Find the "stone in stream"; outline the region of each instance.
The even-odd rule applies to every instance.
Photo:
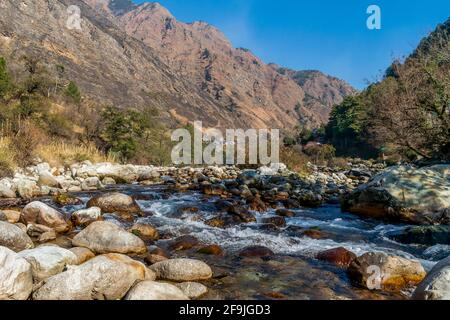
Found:
[[[286,227],[286,221],[284,217],[280,216],[275,216],[271,217],[265,217],[261,219],[261,223],[266,224],[272,224],[278,227],[282,228]]]
[[[199,243],[198,239],[193,236],[188,235],[184,235],[177,238],[172,242],[171,242],[169,246],[170,250],[175,251],[179,251],[188,250],[198,245]]]
[[[420,262],[411,260],[396,256],[390,256],[384,253],[379,253],[371,252],[363,255],[355,259],[350,265],[347,271],[351,280],[358,285],[371,289],[375,288],[384,290],[397,292],[402,290],[407,287],[414,286],[421,282],[425,278],[426,273]]]
[[[59,186],[59,184],[55,177],[49,172],[48,171],[44,171],[39,174],[38,182],[37,182],[39,186],[46,186],[56,188],[60,187]]]
[[[161,280],[165,280],[178,282],[206,280],[212,278],[212,271],[210,267],[205,263],[201,261],[192,259],[169,259],[152,265],[150,269],[156,273],[157,279]]]
[[[288,209],[277,209],[276,212],[277,215],[283,217],[287,217],[292,218],[290,217],[295,217],[295,213],[292,211]]]
[[[332,249],[324,251],[323,251],[317,254],[317,259],[323,261],[333,264],[340,267],[348,267],[357,257],[354,253],[342,247]]]
[[[167,260],[169,258],[166,258],[166,257],[154,254],[148,254],[144,259],[145,262],[149,265],[153,265],[153,264]]]
[[[71,251],[52,245],[47,246],[42,246],[32,249],[21,251],[18,255],[29,262],[32,268],[33,278],[36,283],[57,274],[63,271],[67,265],[72,265],[76,264],[77,257]]]
[[[23,250],[30,249],[34,247],[34,245],[32,241],[25,231],[13,224],[4,221],[0,221],[0,246],[6,247],[13,251],[18,252]]]
[[[208,292],[208,288],[204,285],[196,282],[182,282],[184,283],[180,283],[176,284],[177,287],[183,291],[183,292],[188,298],[193,299],[197,299],[203,296]]]
[[[100,195],[93,198],[87,203],[87,208],[94,207],[99,207],[102,211],[102,213],[114,213],[118,214],[122,217],[129,218],[135,215],[140,216],[144,215],[139,206],[133,198],[127,195],[119,193],[108,193],[106,194]]]
[[[450,224],[450,164],[427,166],[428,167],[398,166],[389,168],[374,177],[366,184],[359,187],[349,195],[343,198],[342,209],[365,217],[418,224]]]
[[[450,256],[436,264],[432,270],[428,274],[424,280],[418,285],[414,293],[412,298],[416,300],[450,300]]]
[[[438,244],[450,245],[450,226],[444,225],[437,225],[435,226],[419,226],[409,227],[404,230],[400,231],[393,232],[387,235],[392,239],[396,241],[407,244],[421,244],[431,246]]]
[[[209,255],[213,255],[218,256],[223,254],[223,250],[220,246],[216,245],[210,245],[200,248],[197,252],[199,253]]]
[[[151,225],[149,224],[138,222],[133,225],[129,230],[132,233],[139,237],[143,240],[158,240],[159,238],[159,233],[157,229]]]
[[[31,266],[28,262],[13,251],[5,247],[0,246],[0,300],[27,300],[31,293],[33,288],[33,279]]]
[[[115,300],[122,299],[133,285],[138,281],[146,280],[149,276],[147,268],[141,263],[121,254],[106,254],[94,258],[78,266],[72,266],[66,271],[58,274],[45,280],[43,285],[33,293],[33,300]]]
[[[96,207],[89,207],[91,208],[76,211],[76,212],[72,213],[71,219],[74,224],[74,225],[79,226],[85,227],[96,221],[98,221],[102,220],[102,213],[100,208]]]
[[[98,254],[107,253],[138,254],[146,253],[147,249],[144,242],[138,237],[130,233],[113,223],[104,221],[98,221],[91,224],[74,237],[72,241],[73,246],[85,247]]]
[[[241,206],[237,205],[236,205],[228,208],[227,211],[228,213],[236,216],[240,218],[241,221],[245,223],[256,222],[256,220],[255,216],[248,212],[248,210]]]
[[[269,257],[274,255],[274,252],[268,248],[263,246],[250,246],[245,248],[240,251],[239,256],[244,257]]]
[[[70,228],[64,218],[63,214],[49,206],[44,203],[38,201],[34,201],[25,206],[21,214],[21,221],[25,224],[38,224],[47,226],[55,230],[56,232],[61,233],[67,232]]]
[[[81,200],[75,197],[71,196],[67,194],[59,194],[53,197],[53,202],[57,204],[59,206],[80,205],[83,203]]]
[[[154,300],[189,300],[189,298],[181,289],[176,286],[172,284],[152,281],[143,281],[136,284],[128,293],[125,298],[125,300],[145,300],[149,301]]]

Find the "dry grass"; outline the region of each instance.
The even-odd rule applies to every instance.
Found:
[[[48,162],[51,166],[68,165],[78,162],[88,160],[94,163],[107,162],[117,162],[113,155],[105,155],[93,145],[77,145],[66,143],[61,141],[57,141],[49,144],[39,146],[36,151],[36,153],[43,161]]]
[[[280,158],[281,162],[287,165],[289,169],[297,173],[302,176],[306,176],[310,174],[310,170],[306,164],[310,161],[309,157],[300,151],[293,148],[287,148],[285,147],[280,149]]]
[[[6,137],[1,137],[0,140],[0,178],[12,175],[13,171],[16,167],[16,155],[17,157],[16,151],[10,139]]]

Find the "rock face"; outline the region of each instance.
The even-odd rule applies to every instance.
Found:
[[[0,247],[0,300],[27,300],[31,293],[33,286],[33,278],[30,264],[16,253],[5,247]]]
[[[150,269],[156,273],[157,279],[164,280],[174,281],[179,282],[204,280],[208,279],[212,277],[212,271],[210,267],[202,261],[190,259],[169,259],[152,265]]]
[[[79,266],[72,267],[68,270],[64,272],[47,279],[43,285],[33,293],[33,300],[115,300],[123,298],[135,282],[145,280],[146,276],[146,269],[143,264],[123,255],[117,254],[108,254],[94,258]]]
[[[99,221],[91,224],[89,226],[74,237],[72,242],[73,246],[84,247],[89,249],[98,254],[107,253],[139,254],[147,252],[147,249],[143,241],[138,237],[130,233],[110,222]]]
[[[435,165],[419,168],[404,166],[392,167],[377,175],[366,184],[361,186],[342,201],[342,208],[347,211],[367,217],[419,224],[450,224],[450,165]]]
[[[139,206],[133,198],[127,195],[119,193],[109,193],[92,198],[87,204],[87,208],[96,207],[101,209],[102,213],[117,213],[123,216],[136,215],[142,215],[142,212]]]
[[[413,299],[420,300],[450,300],[450,257],[449,257],[439,262],[431,271],[430,271],[426,277],[418,286],[415,291],[413,295]]]
[[[128,293],[125,298],[125,300],[184,300],[189,300],[189,297],[180,289],[178,287],[171,284],[151,281],[142,281],[133,287]]]
[[[65,232],[69,230],[69,226],[65,220],[63,214],[47,205],[43,203],[38,201],[34,201],[27,205],[22,211],[21,217],[21,221],[25,224],[40,224],[49,227],[53,229],[57,232],[61,233]]]
[[[27,233],[17,226],[4,221],[0,221],[0,246],[6,247],[16,252],[23,251],[21,250],[29,249],[34,247],[34,245]]]
[[[414,261],[395,256],[389,256],[383,253],[367,253],[353,260],[349,267],[348,272],[351,279],[357,284],[370,289],[381,289],[389,291],[399,291],[407,287],[416,285],[422,281],[425,277],[426,273],[419,261]]]
[[[18,255],[29,262],[32,268],[33,278],[36,282],[46,279],[63,271],[67,265],[72,265],[76,264],[77,258],[75,254],[68,250],[55,246],[40,246],[40,247],[33,249],[21,251]]]

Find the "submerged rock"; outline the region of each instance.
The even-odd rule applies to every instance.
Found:
[[[388,291],[399,291],[405,288],[416,285],[422,281],[425,277],[426,273],[420,262],[406,259],[401,257],[394,256],[390,256],[384,253],[367,253],[353,260],[348,269],[348,273],[351,279],[357,284],[370,289],[380,289]]]
[[[367,217],[418,224],[450,224],[450,165],[437,165],[419,168],[408,166],[400,166],[389,168],[374,177],[366,184],[361,186],[343,199],[342,208],[347,211]]]
[[[155,300],[189,300],[189,298],[181,289],[174,285],[167,283],[158,282],[152,281],[142,281],[135,285],[128,293],[125,298],[125,300],[148,300],[146,301]]]
[[[30,264],[16,253],[5,247],[0,246],[0,300],[27,300],[31,293],[33,288],[33,278]]]
[[[431,270],[423,281],[419,284],[414,293],[412,298],[418,300],[450,300],[450,257],[449,257],[439,262],[432,270]]]
[[[318,253],[317,258],[319,260],[327,262],[335,265],[341,267],[347,267],[358,257],[353,253],[344,248],[340,247],[341,248],[337,248],[324,251]]]
[[[121,254],[106,254],[92,259],[79,266],[75,266],[71,267],[66,271],[49,278],[45,280],[43,285],[33,293],[33,300],[115,300],[122,299],[133,285],[138,281],[142,281],[146,279],[147,273],[146,267],[141,263]]]
[[[169,246],[170,250],[174,251],[178,251],[187,250],[192,248],[199,244],[199,243],[198,239],[193,236],[187,235],[183,236],[181,236],[175,239]]]
[[[266,257],[273,256],[274,252],[268,248],[263,246],[249,246],[240,251],[239,256],[244,257]]]
[[[223,250],[220,246],[216,245],[209,245],[201,248],[197,251],[199,253],[209,255],[217,255],[215,256],[221,255],[223,254]]]
[[[17,226],[8,222],[0,221],[0,246],[6,247],[13,251],[18,252],[27,249],[33,248],[34,244],[26,232]]]
[[[437,226],[421,226],[409,227],[402,231],[391,233],[388,236],[396,241],[407,244],[421,244],[431,246],[438,244],[450,245],[450,226],[442,225]]]
[[[89,249],[98,254],[107,253],[140,254],[145,253],[147,249],[143,241],[138,237],[126,231],[113,223],[104,221],[98,221],[91,224],[85,229],[75,236],[72,241],[73,246],[84,247]]]
[[[206,280],[212,277],[212,271],[210,267],[205,263],[201,261],[192,259],[170,259],[154,264],[149,268],[157,274],[157,279],[162,280],[166,280],[179,282],[192,281]]]

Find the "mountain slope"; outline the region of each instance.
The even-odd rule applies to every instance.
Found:
[[[290,130],[298,124],[299,118],[312,126],[317,126],[326,120],[327,114],[324,110],[305,104],[305,91],[294,81],[266,64],[247,50],[235,49],[219,30],[202,22],[187,24],[179,22],[164,8],[155,2],[137,6],[128,0],[58,0],[44,1],[24,0],[19,2],[12,0],[0,1],[0,55],[6,57],[12,66],[25,54],[38,57],[53,71],[58,64],[64,65],[66,70],[65,77],[76,82],[81,88],[86,100],[102,104],[112,104],[122,107],[133,107],[156,106],[169,119],[184,123],[200,119],[208,126],[227,128],[269,127]],[[70,30],[65,27],[68,17],[67,8],[70,4],[81,7],[82,30]]]

